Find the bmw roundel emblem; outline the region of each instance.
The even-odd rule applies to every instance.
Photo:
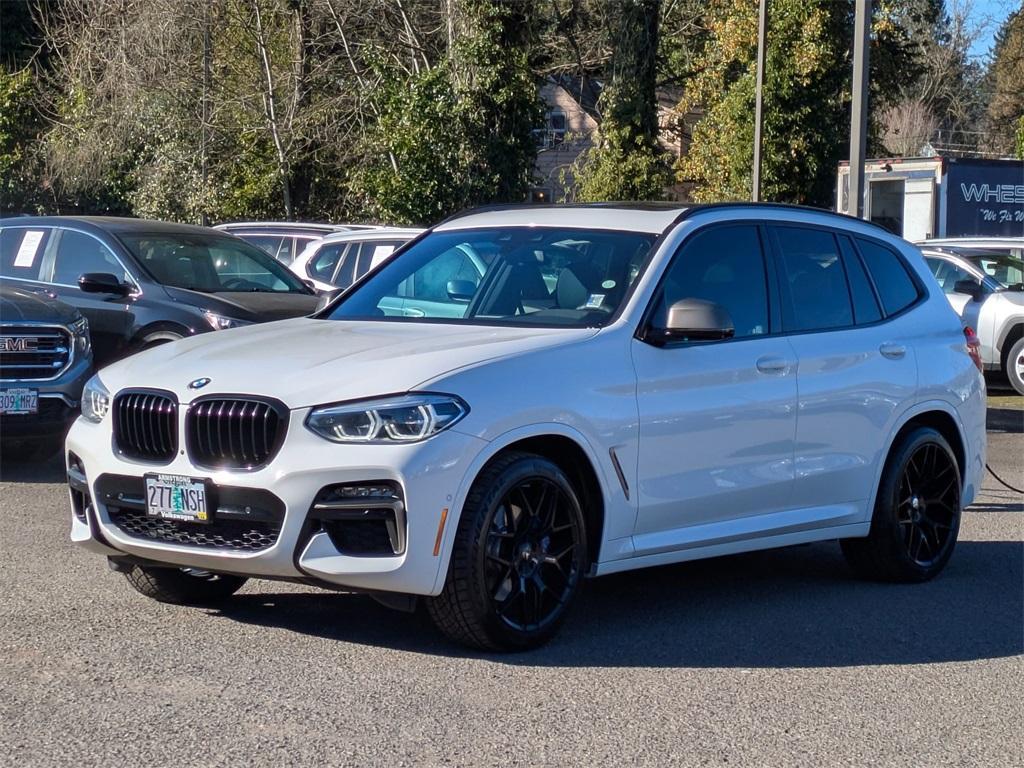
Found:
[[[197,390],[204,387],[211,382],[211,378],[199,378],[192,381],[187,385],[189,389]]]

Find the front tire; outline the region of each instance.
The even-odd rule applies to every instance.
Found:
[[[1018,395],[1024,396],[1024,336],[1015,342],[1011,347],[1006,357],[1004,365],[1004,370],[1008,378],[1011,385]]]
[[[961,477],[958,463],[947,441],[935,429],[920,427],[903,437],[891,450],[882,474],[869,534],[866,538],[841,540],[842,552],[858,576],[874,580],[896,582],[923,582],[936,576],[945,566],[954,551],[961,518]]]
[[[486,650],[514,651],[539,647],[555,634],[579,591],[587,559],[584,519],[578,496],[564,472],[556,464],[538,455],[510,451],[490,463],[474,481],[458,526],[446,582],[440,595],[427,600],[427,611],[438,628],[456,642]]]
[[[129,584],[140,593],[159,602],[190,606],[213,605],[228,599],[243,586],[247,579],[239,576],[212,573],[193,569],[167,568],[135,565],[124,574]]]

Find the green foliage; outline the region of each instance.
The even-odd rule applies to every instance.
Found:
[[[582,156],[573,169],[577,184],[576,197],[584,201],[663,199],[669,175],[658,141],[658,119],[655,95],[657,35],[659,0],[618,0],[619,21],[612,63],[612,78],[600,97],[601,120],[597,144]]]
[[[378,118],[362,144],[359,154],[366,159],[351,181],[360,205],[374,218],[397,223],[428,224],[464,208],[489,203],[523,201],[529,188],[536,152],[532,131],[540,123],[543,112],[528,57],[530,3],[513,0],[463,0],[464,28],[449,59],[406,78],[396,78],[393,72],[378,72],[385,83],[376,90]]]
[[[762,185],[762,199],[820,205],[830,204],[837,162],[845,156],[849,133],[850,72],[850,40],[853,24],[853,3],[848,0],[772,0],[765,74]],[[701,201],[749,199],[753,156],[757,23],[757,5],[743,0],[715,0],[707,5],[709,36],[700,60],[702,70],[690,84],[679,111],[704,110],[694,130],[690,149],[677,166],[679,181],[695,183],[694,198]],[[904,32],[882,5],[874,21],[872,57],[873,76],[872,108],[879,108],[883,96],[897,78],[910,76],[915,67]]]
[[[1017,141],[1016,152],[1017,157],[1024,159],[1024,115],[1022,115],[1018,122],[1016,141]]]
[[[1012,13],[997,34],[989,74],[991,96],[988,107],[988,120],[996,151],[1003,152],[1019,151],[1021,125],[1024,120],[1024,9]]]
[[[34,83],[29,71],[25,70],[12,74],[0,68],[0,210],[9,211],[31,210],[34,183],[33,174],[35,167],[33,153],[33,145],[43,124],[34,105]]]
[[[438,67],[427,70],[409,82],[395,80],[378,87],[379,118],[364,142],[363,153],[368,162],[354,174],[353,185],[357,196],[375,219],[403,224],[429,223],[460,208],[468,197],[469,167],[468,159],[462,148],[465,138],[462,124],[455,116],[458,102],[447,68]]]

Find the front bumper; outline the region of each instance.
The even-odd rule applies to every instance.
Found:
[[[78,419],[67,436],[67,455],[76,457],[75,466],[68,468],[73,510],[71,539],[91,551],[109,556],[128,555],[162,564],[274,579],[313,579],[352,589],[426,595],[440,590],[443,559],[436,549],[442,517],[450,527],[457,517],[454,507],[472,464],[487,443],[451,429],[422,443],[407,445],[337,445],[321,439],[302,426],[308,411],[292,411],[287,436],[277,456],[265,467],[256,471],[206,470],[193,466],[183,451],[169,464],[159,465],[123,458],[114,450],[109,419],[100,425]],[[151,472],[207,478],[217,487],[228,489],[220,503],[233,509],[250,509],[255,515],[280,504],[280,525],[271,545],[254,552],[236,548],[213,549],[185,536],[182,543],[140,537],[138,514],[127,524],[116,494],[129,498]],[[382,556],[344,554],[329,534],[311,522],[311,508],[322,489],[340,484],[388,481],[402,490],[402,553]],[[88,489],[87,511],[83,506],[78,485]]]
[[[48,440],[63,436],[79,411],[81,395],[84,385],[93,372],[91,356],[76,358],[71,366],[57,379],[50,381],[41,381],[8,379],[0,380],[0,388],[25,388],[38,390],[39,396],[39,411],[34,414],[0,414],[0,432],[6,440]]]

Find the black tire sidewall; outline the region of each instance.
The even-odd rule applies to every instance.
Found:
[[[962,473],[954,453],[946,440],[935,429],[920,427],[907,434],[889,456],[884,469],[875,506],[870,537],[886,550],[882,554],[895,566],[903,579],[911,581],[924,581],[936,576],[945,566],[955,549],[962,513]],[[910,456],[922,447],[929,444],[937,445],[946,455],[956,469],[958,498],[956,515],[950,533],[951,543],[937,560],[926,567],[914,562],[904,548],[902,534],[898,523],[899,485],[903,469]]]
[[[471,576],[474,606],[490,639],[501,647],[516,649],[532,648],[542,644],[557,632],[581,588],[587,561],[585,525],[579,498],[567,476],[557,465],[541,457],[523,456],[502,470],[494,480],[490,490],[483,496],[481,504],[471,513],[477,517],[474,529]],[[499,616],[493,604],[486,585],[486,554],[488,533],[495,514],[506,494],[522,482],[537,477],[556,482],[570,501],[571,513],[575,519],[579,544],[576,551],[577,579],[571,594],[554,619],[542,628],[526,632],[509,627]]]

